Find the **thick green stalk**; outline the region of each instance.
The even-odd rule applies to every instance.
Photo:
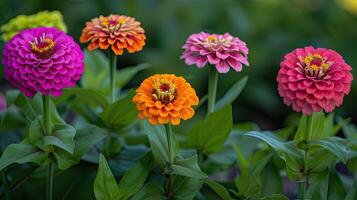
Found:
[[[168,148],[169,164],[173,164],[174,162],[173,148],[172,139],[172,135],[171,124],[167,124],[165,125],[167,138]],[[168,179],[167,190],[167,196],[169,200],[171,200],[173,196],[173,180],[174,178],[172,173],[170,172]]]
[[[313,119],[312,115],[308,115],[310,116],[307,116],[307,120],[308,124],[307,123],[308,129],[308,138],[305,138],[306,146],[304,149],[304,179],[301,183],[300,188],[300,198],[302,199],[306,199],[306,192],[308,189],[309,185],[309,181],[308,162],[308,153],[309,143],[311,139],[312,138],[310,138],[313,133],[312,132],[313,123]]]
[[[51,129],[50,112],[50,97],[48,96],[43,96],[43,119],[43,123],[46,135],[51,135],[52,133]],[[54,165],[52,160],[47,167],[47,172],[46,191],[46,199],[48,200],[52,200],[53,188],[53,177]]]
[[[208,113],[214,112],[215,101],[216,97],[217,89],[218,76],[218,72],[215,68],[214,66],[209,66],[209,72],[208,89]]]
[[[44,129],[46,135],[51,135],[51,127],[50,114],[51,116],[50,111],[50,97],[48,96],[42,96],[43,102],[43,121],[44,127],[45,131]]]
[[[46,192],[47,196],[46,199],[48,200],[52,200],[53,198],[53,185],[54,169],[54,163],[52,162],[51,161],[47,167],[47,183]]]
[[[116,84],[115,86],[116,79],[115,81],[116,75],[116,68],[117,58],[114,52],[110,51],[109,51],[110,69],[110,83],[111,99],[111,103],[113,103],[115,101],[116,97]]]

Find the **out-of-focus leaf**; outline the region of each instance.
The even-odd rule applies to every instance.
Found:
[[[356,178],[353,184],[347,194],[344,200],[353,200],[357,199],[357,180]]]
[[[150,64],[146,63],[143,63],[132,67],[128,67],[121,69],[117,71],[116,82],[116,86],[120,88],[121,88],[126,84],[139,72],[150,67]]]
[[[56,98],[57,101],[55,102],[59,103],[63,102],[72,96],[73,96],[77,97],[76,101],[78,101],[75,103],[87,103],[91,105],[98,106],[98,105],[102,107],[103,108],[105,108],[109,106],[108,100],[106,99],[105,95],[102,91],[98,89],[82,88],[68,88],[63,91],[63,95],[57,99]]]
[[[188,138],[187,142],[188,146],[197,149],[201,152],[208,154],[214,153],[219,151],[229,135],[232,129],[232,109],[230,105],[228,105],[223,108],[212,113],[208,114],[207,118],[203,121],[197,122],[193,129],[188,133]],[[219,126],[216,125],[219,124]]]
[[[219,195],[220,198],[222,198],[222,200],[233,200],[233,199],[230,195],[228,190],[225,187],[218,183],[212,180],[209,180],[209,179],[204,182],[208,185],[209,185],[210,188],[215,191],[217,195]]]
[[[17,144],[12,144],[7,147],[3,153],[0,159],[0,171],[11,164],[16,163],[20,164],[30,162],[38,164],[42,164],[46,161],[48,154],[48,153],[41,151],[33,145],[32,145],[28,139],[24,139],[21,143]]]
[[[97,200],[117,200],[119,195],[120,195],[118,186],[116,181],[113,175],[105,158],[103,155],[100,155],[99,160],[99,166],[96,177],[94,183],[94,193]]]
[[[199,191],[203,184],[203,181],[199,179],[187,177],[185,176],[176,176],[174,177],[173,188],[173,199],[182,200],[191,200],[195,198],[199,192]]]
[[[234,182],[236,187],[238,188],[239,195],[249,199],[252,198],[257,197],[260,195],[261,191],[261,185],[259,181],[258,177],[257,177],[250,173],[246,170],[242,171],[238,178],[236,178]]]
[[[216,103],[215,108],[217,110],[218,110],[229,104],[233,103],[237,98],[240,94],[244,88],[248,80],[248,76],[244,76],[243,78],[238,81],[233,85],[231,87],[220,100]]]
[[[117,130],[123,129],[124,128],[132,123],[137,117],[137,110],[135,105],[132,101],[133,97],[134,97],[135,93],[134,91],[130,91],[126,96],[110,105],[105,109],[103,111],[101,115],[102,119],[106,125],[110,128]]]
[[[284,195],[280,194],[270,194],[272,195],[265,196],[261,198],[257,199],[260,200],[289,200],[289,198]]]
[[[103,87],[104,86],[103,82],[108,75],[109,73],[109,61],[101,51],[90,51],[84,50],[84,58],[85,68],[83,77],[81,80],[81,85],[85,88],[90,88],[94,89]]]
[[[167,198],[165,195],[165,191],[162,185],[162,183],[154,182],[150,182],[146,184],[145,184],[143,188],[131,198],[129,199],[132,200],[167,200]]]

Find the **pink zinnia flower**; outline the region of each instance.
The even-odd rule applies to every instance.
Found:
[[[207,62],[212,65],[214,65],[219,73],[227,73],[231,66],[235,71],[240,72],[242,69],[242,64],[249,66],[249,63],[247,57],[248,53],[248,49],[245,42],[241,41],[239,38],[231,36],[228,32],[222,35],[216,34],[210,34],[202,32],[201,33],[193,34],[187,39],[186,44],[182,47],[186,50],[182,54],[181,59],[184,59],[186,64],[190,65],[195,64],[199,68],[203,68]]]
[[[44,95],[61,96],[63,88],[72,87],[76,85],[76,81],[78,81],[83,73],[84,65],[83,61],[84,57],[79,45],[69,36],[65,33],[55,28],[44,27],[42,28],[35,28],[24,30],[13,37],[4,47],[2,63],[4,66],[5,77],[24,94],[29,97],[33,97],[38,91]]]
[[[350,92],[351,83],[353,78],[351,72],[352,68],[345,62],[341,55],[333,50],[321,48],[306,47],[304,48],[299,48],[285,55],[285,59],[281,62],[277,78],[279,95],[283,98],[284,103],[289,106],[291,105],[293,109],[298,112],[302,112],[307,115],[323,110],[326,112],[332,112],[334,108],[340,106],[343,101],[344,95]]]

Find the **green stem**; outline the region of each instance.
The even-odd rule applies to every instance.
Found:
[[[46,136],[47,135],[51,135],[52,133],[51,129],[50,112],[50,96],[46,95],[48,96],[42,96],[43,102],[43,122]],[[47,167],[47,172],[46,191],[46,199],[48,200],[52,200],[53,188],[53,176],[54,166],[53,161],[50,161],[50,162]]]
[[[311,139],[312,138],[310,138],[313,133],[312,132],[313,123],[313,119],[312,115],[308,116],[307,115],[308,129],[308,138],[305,138],[306,145],[304,149],[304,179],[301,183],[300,188],[300,198],[302,199],[306,199],[306,192],[308,189],[309,185],[309,181],[308,162],[308,153],[309,143]]]
[[[171,124],[167,124],[165,125],[166,131],[168,145],[169,157],[169,163],[172,164],[174,160],[173,152],[172,135]]]
[[[1,171],[1,176],[3,188],[5,199],[6,200],[10,200],[11,198],[10,188],[6,175],[4,170]]]
[[[166,124],[165,126],[167,138],[168,147],[169,163],[170,165],[174,163],[173,147],[172,140],[172,135],[171,124]],[[170,172],[168,179],[167,194],[168,199],[171,200],[173,196],[173,181],[174,177],[172,173]]]
[[[209,72],[208,89],[208,113],[214,112],[215,101],[216,97],[217,89],[218,76],[218,72],[215,68],[214,66],[209,66]]]
[[[53,194],[53,185],[54,169],[54,163],[52,162],[51,161],[47,167],[47,174],[46,193],[47,195],[46,200],[52,200]]]
[[[47,135],[51,135],[51,129],[50,112],[50,97],[48,96],[42,96],[43,102],[43,122],[46,136]]]
[[[110,83],[111,99],[111,103],[113,103],[115,101],[116,97],[116,90],[115,85],[116,79],[115,81],[116,73],[116,68],[117,58],[114,52],[109,51],[110,68]]]
[[[299,199],[303,200],[305,197],[305,183],[306,182],[302,181],[299,183],[300,189]]]

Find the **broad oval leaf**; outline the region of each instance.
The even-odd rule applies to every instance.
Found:
[[[46,161],[48,156],[48,153],[42,151],[33,145],[31,143],[28,139],[24,139],[21,143],[17,144],[12,144],[7,147],[4,151],[0,159],[0,170],[2,170],[3,169],[11,164],[16,163],[20,164],[30,162],[35,163],[40,165]]]
[[[99,159],[99,166],[96,177],[94,183],[94,193],[97,200],[118,200],[119,191],[117,183],[114,176],[113,175],[105,158],[102,154],[100,154]]]
[[[233,126],[232,121],[232,109],[231,105],[227,105],[221,109],[209,114],[205,120],[197,122],[193,128],[188,134],[188,138],[187,143],[188,147],[191,147],[197,149],[201,152],[208,154],[214,153],[219,151],[228,137],[231,131]]]
[[[137,110],[135,105],[132,101],[133,97],[134,97],[135,93],[134,91],[130,91],[126,96],[110,105],[101,113],[101,117],[104,122],[108,128],[116,130],[120,130],[131,124],[137,117]]]
[[[192,156],[192,157],[184,159],[176,159],[174,164],[170,166],[171,169],[173,174],[189,177],[194,178],[203,179],[207,178],[207,175],[203,172],[201,170],[198,164],[197,157],[197,155]]]

